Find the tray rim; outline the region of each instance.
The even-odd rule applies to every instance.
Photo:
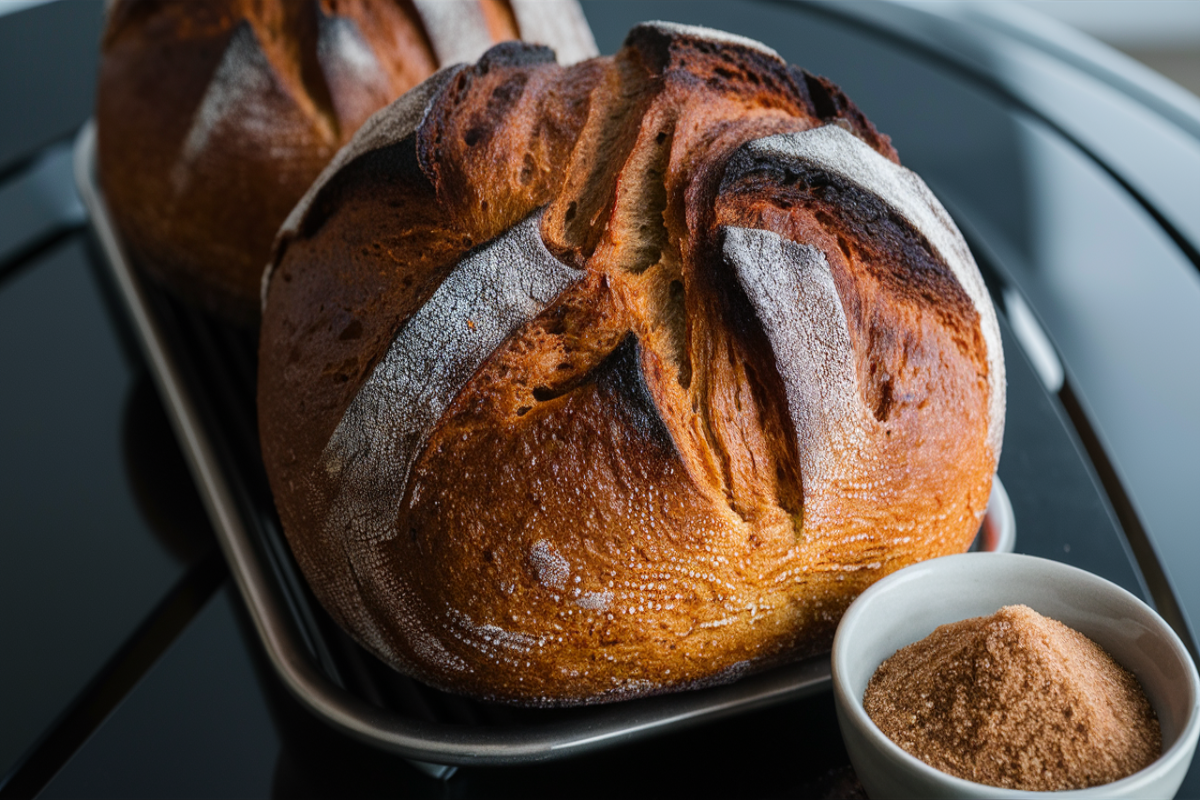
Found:
[[[431,765],[516,765],[567,757],[812,695],[832,686],[828,654],[777,667],[730,684],[598,706],[586,718],[501,729],[415,720],[371,704],[331,682],[312,661],[268,569],[260,559],[195,403],[186,391],[185,381],[150,305],[140,276],[134,271],[111,218],[95,172],[96,123],[89,119],[75,138],[73,163],[76,184],[107,267],[114,279],[123,302],[237,588],[272,667],[292,695],[313,714],[340,731],[370,745]],[[1015,519],[1009,498],[997,474],[984,521],[994,528],[989,538],[996,550],[1011,552],[1015,545]]]

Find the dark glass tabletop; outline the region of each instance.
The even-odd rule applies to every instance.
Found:
[[[0,501],[0,796],[438,796],[632,796],[861,797],[842,746],[828,693],[572,759],[517,767],[460,769],[447,779],[340,735],[304,711],[272,673],[220,556],[204,511],[115,291],[91,240],[70,176],[70,141],[91,111],[102,2],[44,4],[0,18]],[[1200,125],[1124,73],[1119,58],[1095,60],[1017,19],[882,6],[769,3],[584,2],[602,52],[612,52],[635,21],[658,18],[722,28],[763,40],[789,60],[837,81],[893,140],[905,164],[919,171],[955,216],[975,251],[999,310],[1008,370],[1008,416],[1000,474],[1012,499],[1018,527],[1017,550],[1075,564],[1107,577],[1149,601],[1187,636],[1200,613],[1200,583],[1189,579],[1199,546],[1187,501],[1199,478],[1200,282],[1195,221],[1200,219]],[[1200,771],[1194,768],[1180,796],[1200,796]]]

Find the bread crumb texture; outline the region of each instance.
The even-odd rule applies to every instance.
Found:
[[[259,390],[263,450],[281,518],[302,568],[333,615],[385,661],[436,686],[492,700],[537,705],[604,702],[726,681],[756,669],[826,651],[847,604],[876,579],[916,560],[965,550],[980,525],[999,452],[1004,384],[995,319],[974,264],[949,218],[890,145],[834,85],[789,66],[765,47],[688,27],[648,24],[634,29],[617,55],[560,67],[550,50],[517,43],[498,45],[474,65],[443,71],[371,120],[296,208],[277,242],[263,318]],[[769,136],[778,146],[749,148]]]
[[[1023,605],[1001,608],[996,614],[942,626],[921,641],[900,650],[881,665],[869,683],[863,701],[868,715],[890,739],[917,758],[951,775],[992,786],[1029,791],[1063,791],[1110,783],[1145,768],[1162,753],[1159,723],[1136,678],[1115,662],[1102,648],[1080,633]]]

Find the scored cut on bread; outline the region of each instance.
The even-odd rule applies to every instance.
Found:
[[[649,22],[634,29],[617,55],[562,67],[547,49],[514,43],[496,46],[474,65],[443,70],[373,119],[314,184],[281,230],[265,280],[258,405],[264,457],[287,537],[316,594],[339,622],[380,658],[434,686],[491,700],[532,705],[596,703],[707,685],[826,650],[845,605],[877,578],[917,560],[966,549],[984,513],[1002,440],[1004,376],[995,316],[972,258],[945,211],[869,121],[831,82],[791,67],[762,44],[707,29]]]

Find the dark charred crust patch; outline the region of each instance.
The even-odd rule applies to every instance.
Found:
[[[612,396],[614,409],[618,409],[629,425],[646,442],[677,458],[678,452],[673,439],[659,411],[653,395],[646,381],[641,364],[641,347],[636,336],[630,334],[624,338],[614,351],[597,367],[590,377],[595,383],[600,393]]]
[[[814,75],[797,67],[789,67],[790,71],[810,113],[827,123],[841,123],[852,133],[860,138],[881,155],[898,164],[899,157],[888,136],[880,133],[870,121],[835,83],[826,78]]]
[[[494,131],[499,127],[507,113],[517,101],[522,93],[528,80],[528,74],[521,72],[515,72],[491,91],[485,108],[473,114],[463,134],[463,142],[469,147],[485,144],[490,140]]]
[[[670,63],[672,46],[678,36],[667,31],[657,26],[647,25],[639,25],[632,29],[627,35],[621,47],[634,49],[640,54],[643,64],[652,72],[660,74],[665,71]]]
[[[477,63],[475,69],[482,75],[486,75],[493,68],[527,67],[543,64],[552,64],[556,62],[554,50],[546,46],[513,40],[502,42],[487,50]]]
[[[933,251],[926,238],[872,194],[816,169],[812,174],[782,170],[786,173],[764,181],[765,172],[728,186],[722,200],[731,207],[750,201],[760,211],[741,210],[756,218],[765,204],[788,210],[789,214],[806,216],[829,233],[834,242],[854,241],[853,259],[845,256],[839,243],[836,260],[870,278],[890,301],[911,304],[937,320],[963,357],[982,365],[986,349],[980,334],[978,311],[950,269]],[[845,308],[857,343],[861,392],[865,403],[879,422],[887,422],[898,405],[913,398],[896,395],[895,386],[910,369],[907,363],[913,342],[893,318],[879,318],[871,303],[864,304],[858,291],[851,291]],[[842,275],[842,281],[853,281],[850,275]]]
[[[461,70],[437,97],[431,101],[425,119],[418,132],[417,153],[420,164],[428,177],[439,187],[443,186],[442,173],[450,143],[445,138],[448,130],[462,128],[462,142],[471,148],[488,142],[519,100],[529,79],[529,69],[554,63],[554,53],[548,48],[516,41],[502,43],[490,49],[478,63]],[[475,108],[465,126],[455,118],[460,109],[472,104],[477,84],[492,87],[482,109]]]
[[[648,72],[668,80],[745,98],[748,106],[783,108],[793,112],[801,111],[801,93],[787,65],[776,55],[762,48],[720,39],[712,39],[693,33],[686,27],[674,28],[645,23],[634,28],[626,38],[625,46],[636,50]]]
[[[898,294],[932,307],[953,308],[965,325],[973,322],[977,316],[972,303],[948,266],[935,253],[926,238],[875,195],[838,176],[817,168],[799,168],[794,165],[780,166],[768,158],[758,159],[755,170],[743,173],[742,178],[721,185],[722,204],[731,207],[743,204],[760,206],[770,204],[780,208],[806,211],[835,236],[853,241],[861,261],[882,281]]]

